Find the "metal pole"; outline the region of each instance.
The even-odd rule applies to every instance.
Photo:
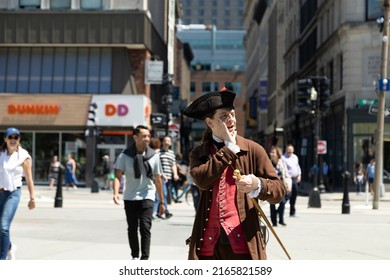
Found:
[[[351,174],[347,171],[345,171],[342,175],[342,176],[344,180],[344,188],[342,206],[342,214],[349,214],[350,212],[349,194],[348,184],[350,175]]]
[[[378,106],[377,127],[375,159],[375,167],[374,188],[373,209],[378,209],[379,207],[380,187],[382,178],[383,162],[383,146],[385,107],[385,90],[380,90],[378,94]],[[381,68],[380,79],[387,79],[388,47],[389,25],[389,14],[390,0],[383,0],[384,16],[383,30],[382,43]]]
[[[318,186],[318,173],[321,172],[319,165],[318,156],[318,145],[320,126],[321,116],[319,103],[320,103],[320,80],[318,79],[313,79],[313,83],[317,83],[317,85],[312,84],[314,85],[317,90],[317,96],[315,108],[315,124],[314,147],[314,164],[316,168],[313,173],[313,187],[310,193],[309,194],[309,200],[308,207],[321,208],[321,204],[320,193]]]
[[[62,186],[62,181],[65,167],[61,164],[58,171],[57,185],[55,198],[54,207],[57,208],[62,208],[63,203]]]

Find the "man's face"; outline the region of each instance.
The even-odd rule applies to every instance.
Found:
[[[212,119],[211,119],[213,123],[217,122],[219,120],[226,124],[226,126],[229,132],[231,133],[236,130],[236,118],[235,111],[234,109],[224,108],[222,109],[217,109]]]
[[[138,148],[147,149],[145,148],[149,145],[151,136],[150,133],[151,132],[147,129],[140,129],[140,133],[139,131],[138,135],[134,135],[134,140]]]
[[[287,153],[290,157],[294,152],[294,148],[292,146],[288,146],[286,150]]]

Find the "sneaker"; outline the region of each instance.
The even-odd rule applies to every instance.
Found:
[[[166,219],[168,219],[172,217],[174,215],[170,213],[166,213],[165,216]]]
[[[140,258],[138,257],[133,257],[132,260],[140,260]]]
[[[17,247],[14,243],[13,245],[12,243],[11,248],[8,252],[7,259],[10,260],[16,260],[15,251],[16,253]]]

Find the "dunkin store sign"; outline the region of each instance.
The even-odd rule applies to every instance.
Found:
[[[54,104],[8,104],[8,106],[7,111],[9,115],[17,115],[15,114],[24,115],[57,115],[60,111],[60,105]]]
[[[94,95],[92,99],[97,105],[97,126],[122,126],[127,127],[131,126],[144,125],[148,126],[149,122],[151,109],[150,108],[150,100],[144,95]]]

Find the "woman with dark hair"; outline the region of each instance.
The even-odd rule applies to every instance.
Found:
[[[273,226],[277,226],[277,216],[279,216],[279,225],[286,226],[284,219],[284,215],[285,205],[289,198],[292,188],[292,179],[288,172],[287,168],[285,164],[281,158],[282,156],[282,152],[280,148],[276,146],[271,146],[269,153],[270,158],[273,166],[274,166],[275,170],[279,177],[284,182],[286,190],[286,194],[284,198],[279,203],[278,209],[276,205],[271,203],[270,206],[270,211],[271,219]]]
[[[14,128],[9,128],[5,130],[4,138],[4,142],[0,147],[0,231],[0,260],[15,260],[15,255],[16,245],[11,243],[10,236],[10,227],[19,204],[21,196],[22,178],[25,177],[25,178],[29,192],[30,199],[28,203],[28,209],[35,209],[34,190],[34,184],[32,176],[32,162],[31,157],[27,151],[21,147],[20,143],[21,135],[18,129]]]

